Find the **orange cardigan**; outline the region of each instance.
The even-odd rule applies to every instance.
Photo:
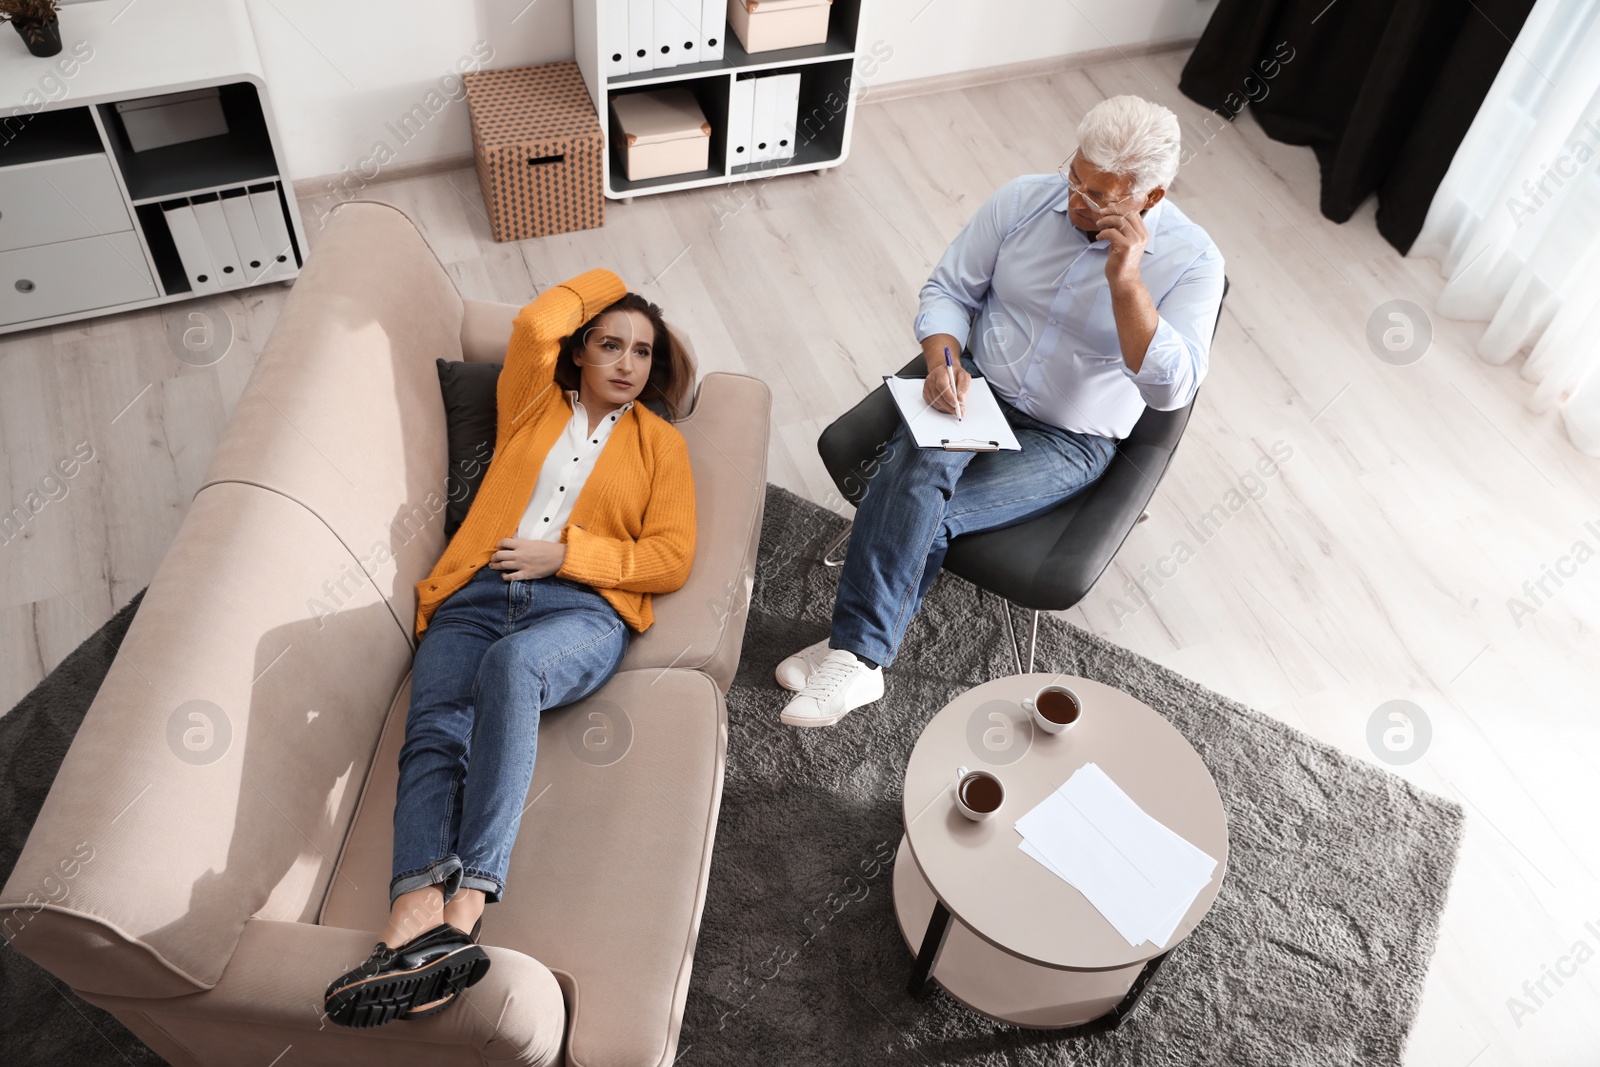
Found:
[[[677,591],[687,580],[695,548],[695,495],[686,444],[679,430],[637,402],[615,426],[576,502],[562,537],[567,553],[557,576],[595,587],[632,629],[642,632],[652,624],[651,594]],[[417,584],[416,636],[420,640],[436,607],[486,565],[502,539],[514,537],[546,456],[572,417],[573,406],[553,379],[559,341],[628,291],[620,278],[609,271],[597,268],[546,290],[518,313],[497,388],[498,423],[494,455],[467,515],[428,577]]]

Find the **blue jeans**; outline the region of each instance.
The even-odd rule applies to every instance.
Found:
[[[582,699],[602,686],[615,672],[631,638],[625,623],[607,601],[589,586],[555,577],[507,582],[500,571],[486,565],[436,609],[415,653],[410,706],[399,762],[390,899],[427,885],[442,884],[446,902],[462,887],[483,890],[489,903],[499,901],[533,773],[541,712]]]
[[[1085,489],[1106,470],[1118,442],[1098,435],[1063,430],[1023,414],[996,395],[996,399],[1022,447],[1022,452],[955,452],[917,448],[903,419],[881,455],[856,513],[833,612],[829,647],[849,650],[885,666],[892,663],[907,628],[941,568],[950,540],[964,534],[1014,525],[1045,513]],[[975,378],[979,374],[970,356],[963,356],[962,364]]]

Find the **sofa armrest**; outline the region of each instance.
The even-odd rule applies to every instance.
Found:
[[[694,561],[686,584],[674,592],[653,599],[654,626],[631,640],[620,670],[657,669],[672,666],[705,671],[726,693],[736,672],[755,575],[765,496],[771,393],[765,382],[743,375],[715,371],[702,380],[692,412],[675,424],[687,443],[695,481],[697,534]]]
[[[520,1067],[552,1067],[561,1060],[566,1013],[560,985],[545,964],[515,950],[485,945],[492,966],[479,983],[460,994],[461,1003],[427,1018],[355,1032],[326,1020],[322,993],[334,978],[357,965],[370,954],[378,933],[305,923],[253,919],[248,922],[224,974],[212,990],[180,997],[155,999],[95,995],[91,1000],[116,1014],[138,1011],[149,1015],[181,1041],[187,1020],[228,1024],[250,1033],[305,1046],[358,1034],[367,1040],[470,1047],[488,1064],[516,1064]]]
[[[503,362],[510,339],[514,321],[520,310],[520,305],[462,298],[463,311],[460,340],[463,360],[474,362]]]

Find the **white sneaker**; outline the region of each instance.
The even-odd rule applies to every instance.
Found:
[[[869,668],[848,650],[829,650],[815,670],[811,672],[804,689],[783,709],[779,719],[784,724],[804,727],[833,725],[852,710],[880,699],[884,692],[881,667]]]
[[[817,669],[829,651],[828,637],[804,648],[781,661],[775,669],[775,678],[780,686],[790,691],[799,692],[804,688],[810,675]]]

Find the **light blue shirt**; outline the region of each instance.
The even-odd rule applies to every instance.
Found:
[[[1069,191],[1060,175],[1019,176],[997,189],[953,240],[922,290],[914,331],[919,342],[936,333],[952,334],[968,349],[993,390],[1021,412],[1063,429],[1121,439],[1128,435],[1147,406],[1161,410],[1177,409],[1190,401],[1207,371],[1210,342],[1222,299],[1224,261],[1213,241],[1166,198],[1143,216],[1150,238],[1141,258],[1140,275],[1158,311],[1159,322],[1137,375],[1123,361],[1105,269],[1110,242],[1089,239],[1072,224],[1066,211]]]

